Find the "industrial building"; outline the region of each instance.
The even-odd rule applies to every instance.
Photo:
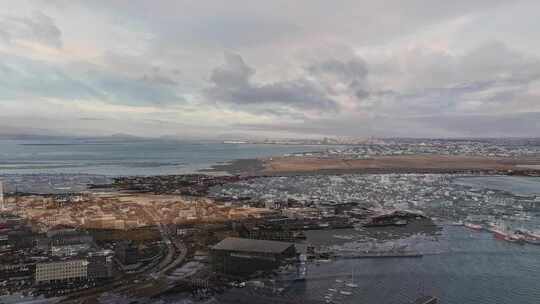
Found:
[[[278,267],[289,259],[296,257],[296,251],[294,243],[274,241],[237,238],[226,238],[211,248],[211,260],[214,271],[230,275],[248,275],[258,271],[264,271],[274,269]]]

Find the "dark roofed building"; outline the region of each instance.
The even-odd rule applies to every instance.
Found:
[[[212,263],[214,270],[222,273],[236,275],[247,275],[260,270],[268,270],[276,268],[283,263],[287,259],[295,257],[296,253],[295,247],[293,243],[274,241],[237,238],[226,238],[211,248]]]

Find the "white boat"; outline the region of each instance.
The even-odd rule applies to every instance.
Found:
[[[483,226],[477,224],[471,223],[466,223],[463,225],[467,228],[474,230],[479,231],[483,229]]]
[[[352,292],[346,291],[340,291],[340,294],[345,295],[352,295]]]
[[[487,231],[491,232],[493,233],[495,238],[503,240],[508,237],[508,229],[504,227],[503,226],[501,223],[490,223],[488,226]]]
[[[351,278],[351,282],[346,284],[347,287],[355,288],[358,287],[358,284],[355,284],[354,281],[354,267],[352,270]]]
[[[350,235],[333,235],[334,238],[339,239],[346,240],[350,240],[354,239],[354,236]]]

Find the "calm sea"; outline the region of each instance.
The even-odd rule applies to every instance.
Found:
[[[0,140],[0,174],[26,174],[45,173],[94,174],[115,176],[126,175],[157,175],[191,173],[210,167],[215,164],[233,160],[282,155],[290,153],[322,150],[328,148],[323,146],[236,144],[183,142],[162,140],[110,140],[63,139],[59,140]]]
[[[305,298],[326,302],[325,296],[332,295],[333,303],[358,303],[403,304],[410,303],[416,298],[424,294],[437,296],[442,304],[460,304],[464,303],[489,304],[540,303],[540,246],[528,245],[520,245],[494,239],[490,232],[475,232],[463,227],[445,226],[441,235],[435,240],[422,240],[415,246],[423,252],[432,252],[420,258],[371,259],[358,259],[338,260],[330,263],[310,264],[308,271],[308,279],[302,283],[296,283],[286,295],[290,297]],[[345,286],[353,278],[358,287],[352,288]],[[340,291],[351,292],[351,295],[341,295]],[[344,232],[334,231],[339,234]]]

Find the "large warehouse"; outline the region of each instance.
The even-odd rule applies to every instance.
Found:
[[[293,243],[274,241],[237,238],[226,238],[211,248],[212,263],[214,270],[223,273],[233,275],[247,275],[259,270],[268,270],[276,268],[286,260],[296,256],[296,251]]]

